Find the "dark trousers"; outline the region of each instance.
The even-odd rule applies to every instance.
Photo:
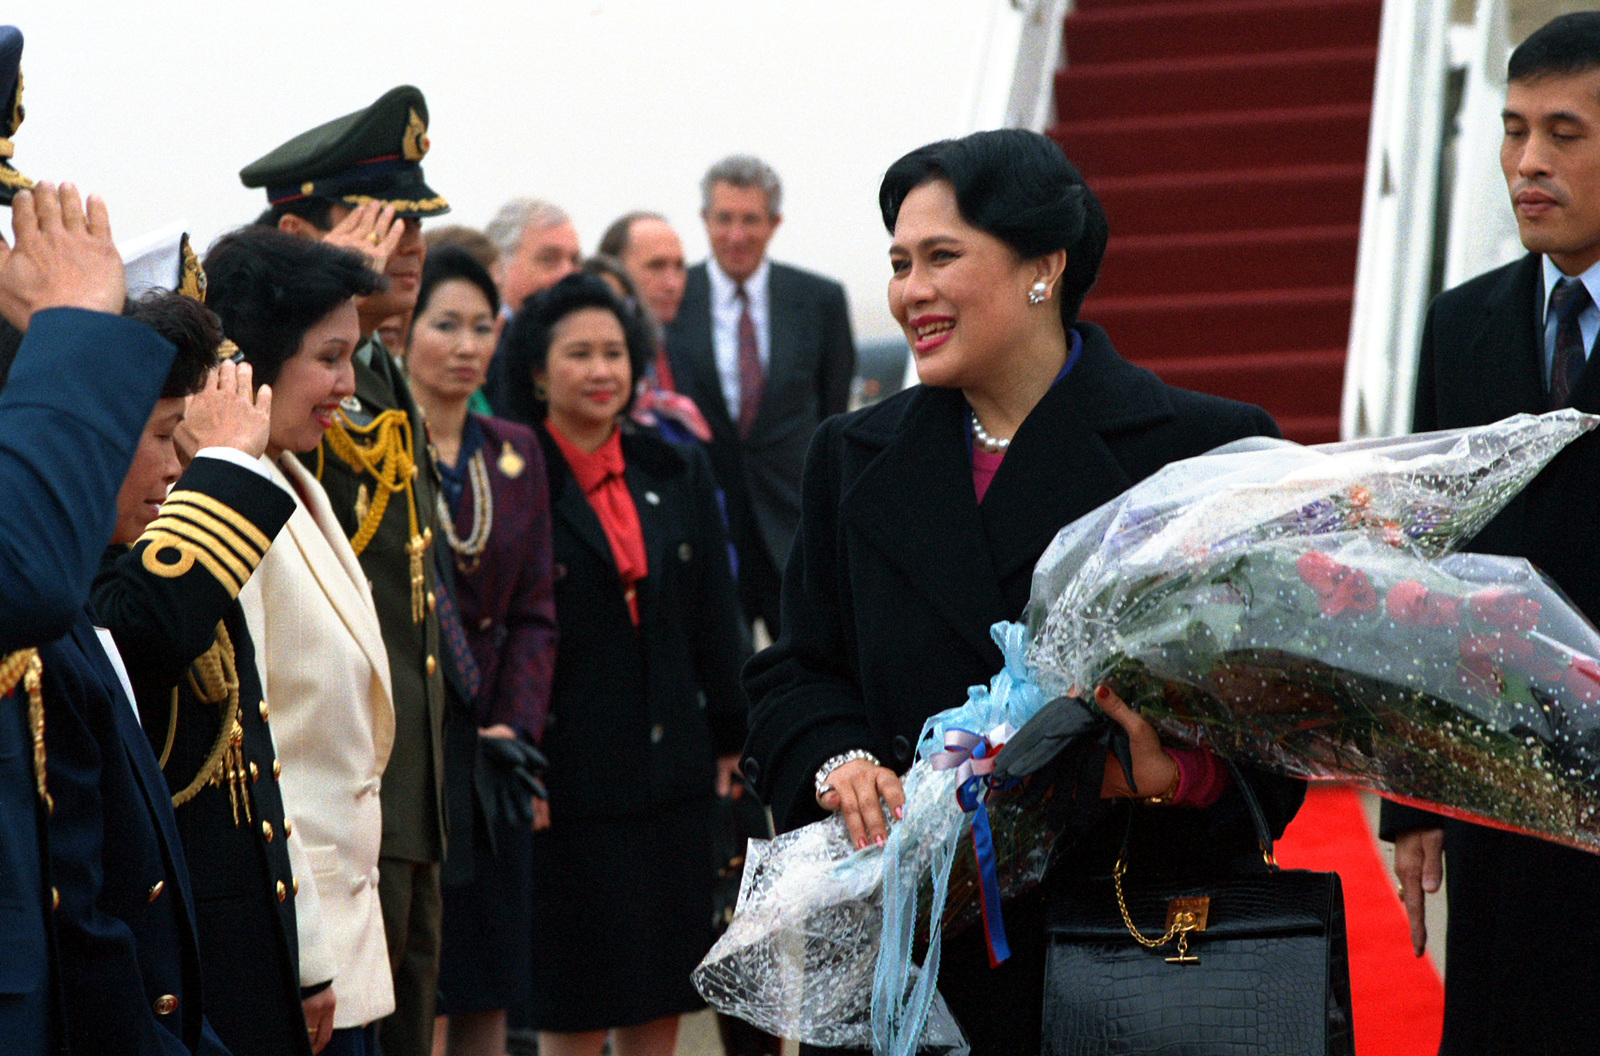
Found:
[[[380,857],[379,893],[394,984],[396,1010],[380,1022],[379,1033],[384,1056],[431,1056],[434,1025],[441,928],[440,864]]]
[[[333,1031],[330,1040],[318,1056],[381,1056],[381,1049],[378,1042],[378,1025],[374,1023],[365,1026],[337,1029]]]
[[[781,571],[775,566],[759,536],[752,531],[746,543],[737,547],[738,563],[737,587],[741,604],[747,621],[753,624],[758,617],[763,623],[771,640],[776,640],[780,633],[780,617]]]

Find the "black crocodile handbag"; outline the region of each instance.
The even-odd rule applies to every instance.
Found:
[[[1143,884],[1125,873],[1126,845],[1113,876],[1079,881],[1049,906],[1042,1036],[1045,1056],[1092,1056],[1130,1054],[1169,1056],[1286,1056],[1354,1056],[1343,896],[1338,874],[1279,869],[1273,859],[1271,838],[1253,793],[1235,770],[1235,780],[1250,809],[1268,869],[1207,881]]]

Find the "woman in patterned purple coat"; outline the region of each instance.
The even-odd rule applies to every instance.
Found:
[[[470,833],[452,832],[452,856],[470,847],[473,877],[469,883],[444,887],[439,1013],[449,1016],[449,1054],[457,1056],[504,1052],[507,1008],[522,1001],[529,983],[531,831],[549,823],[543,800],[533,799],[530,826],[522,748],[540,739],[548,707],[556,643],[548,482],[540,443],[526,426],[467,412],[468,399],[482,384],[498,338],[498,294],[487,272],[464,251],[446,246],[428,255],[405,359],[412,390],[428,426],[429,444],[442,478],[440,520],[453,570],[460,616],[479,676],[475,705],[480,751],[474,779],[477,804]]]

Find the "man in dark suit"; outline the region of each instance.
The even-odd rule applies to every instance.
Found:
[[[1600,12],[1560,16],[1530,36],[1510,57],[1501,162],[1527,257],[1440,294],[1428,314],[1420,357],[1413,427],[1419,431],[1480,425],[1514,414],[1570,405],[1590,413],[1600,412],[1600,371],[1584,368],[1600,326],[1594,298],[1600,291]],[[1385,803],[1381,831],[1396,843],[1396,865],[1417,954],[1425,950],[1424,893],[1440,889],[1441,851],[1450,864],[1445,1016],[1441,1054],[1569,1054],[1593,1052],[1600,1033],[1600,1009],[1590,996],[1600,970],[1600,857],[1541,841]],[[1590,433],[1567,448],[1471,544],[1477,551],[1526,557],[1550,575],[1592,622],[1600,618],[1600,436]]]
[[[694,401],[712,427],[710,453],[716,477],[726,499],[731,538],[738,558],[738,587],[747,619],[761,619],[771,637],[778,637],[781,576],[800,517],[800,475],[811,436],[824,418],[846,411],[856,356],[843,287],[830,279],[768,260],[766,249],[781,220],[781,186],[774,170],[754,157],[736,154],[713,165],[702,180],[703,217],[711,245],[712,259],[689,269],[681,306],[666,335],[676,389]]]

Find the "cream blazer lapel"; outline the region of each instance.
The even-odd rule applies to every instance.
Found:
[[[294,456],[287,454],[272,467],[274,478],[297,498],[297,508],[285,527],[317,582],[377,673],[390,715],[389,727],[392,736],[393,694],[389,664],[368,581],[333,512],[321,484]]]

